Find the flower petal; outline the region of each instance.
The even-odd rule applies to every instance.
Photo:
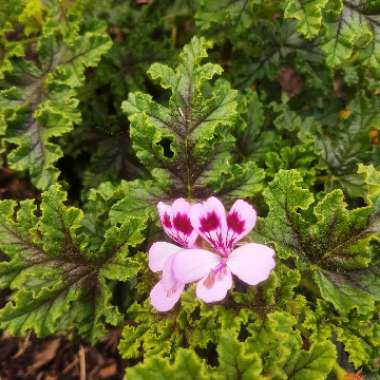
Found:
[[[167,260],[175,253],[179,251],[183,248],[176,245],[165,242],[155,242],[151,247],[149,251],[148,265],[150,269],[154,272],[162,271]]]
[[[230,271],[227,267],[215,274],[215,277],[211,283],[209,280],[209,276],[214,274],[212,272],[207,276],[201,279],[197,284],[196,293],[197,297],[207,303],[220,301],[224,299],[228,291],[232,286],[232,276]]]
[[[275,253],[274,250],[267,246],[254,243],[248,243],[234,250],[229,256],[227,260],[227,265],[233,274],[240,278],[241,280],[250,285],[255,285],[267,279],[275,264],[273,257]]]
[[[157,205],[157,207],[161,223],[165,230],[165,228],[167,228],[171,229],[172,228],[171,219],[171,206],[170,206],[163,202],[159,202]]]
[[[228,247],[233,248],[237,241],[238,241],[248,234],[253,228],[256,222],[257,214],[253,207],[248,203],[242,200],[237,200],[233,205],[227,216],[227,227],[228,229],[226,243]]]
[[[184,289],[184,284],[177,283],[176,287],[168,291],[164,286],[160,280],[152,289],[150,293],[150,301],[154,308],[161,312],[165,312],[173,308],[178,301]]]
[[[161,223],[167,235],[173,240],[182,246],[188,248],[193,247],[198,236],[198,234],[191,224],[190,217],[190,211],[192,206],[184,198],[177,198],[171,206],[159,201],[157,207],[159,212]]]
[[[189,214],[190,212],[191,206],[192,205],[183,198],[177,198],[172,204],[171,209],[172,207],[172,212],[173,214],[182,213]]]
[[[173,272],[173,262],[175,255],[175,254],[171,256],[170,256],[165,263],[162,273],[161,281],[165,287],[166,289],[170,289],[174,287],[178,281],[176,279]]]
[[[182,283],[190,283],[198,280],[206,276],[213,267],[217,266],[220,261],[220,257],[206,250],[196,249],[184,249],[176,254],[173,259],[172,270],[176,279]]]
[[[225,249],[225,241],[227,230],[226,212],[222,203],[215,197],[210,197],[204,202],[192,206],[190,215],[191,223],[201,236],[211,244],[216,250],[222,254],[226,254]]]

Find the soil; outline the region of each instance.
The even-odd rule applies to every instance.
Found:
[[[122,379],[124,374],[123,363],[117,352],[118,330],[113,330],[104,341],[93,347],[76,339],[71,341],[60,335],[39,339],[31,334],[24,338],[13,338],[4,332],[0,334],[0,380],[7,380],[78,380],[115,380]]]

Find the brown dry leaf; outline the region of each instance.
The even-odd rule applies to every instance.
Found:
[[[106,336],[103,340],[103,344],[104,343],[106,348],[113,351],[117,351],[119,342],[121,337],[122,329],[118,328],[114,329],[112,329]]]
[[[369,134],[369,135],[371,139],[371,144],[376,145],[380,145],[380,130],[378,129],[372,129]]]
[[[45,365],[53,359],[56,355],[57,351],[60,346],[61,342],[61,338],[56,338],[52,340],[48,342],[47,342],[43,350],[35,354],[34,359],[35,359],[31,366],[31,367],[35,370]]]
[[[282,90],[286,92],[290,99],[291,98],[299,94],[303,90],[304,86],[304,80],[302,76],[296,72],[293,68],[289,67],[283,67],[280,71],[279,80]]]
[[[15,338],[4,332],[0,332],[0,359],[0,380],[9,380],[24,379],[43,380],[80,379],[80,366],[78,350],[81,345],[86,355],[86,380],[101,380],[124,379],[123,362],[119,356],[116,348],[112,349],[114,345],[106,345],[110,341],[105,341],[94,347],[87,346],[84,342],[77,341],[70,341],[61,336],[39,339],[32,334],[30,335],[28,347],[17,358],[13,358],[21,347],[25,347],[25,339]],[[113,339],[117,335],[116,331],[111,335]],[[82,377],[84,367],[82,362]]]
[[[108,30],[108,32],[112,39],[118,43],[122,43],[124,40],[125,39],[124,34],[119,28],[115,27],[110,27]]]
[[[19,346],[16,339],[11,337],[8,333],[4,332],[0,333],[0,358],[4,360],[8,359],[9,358],[14,355],[17,351]]]
[[[335,78],[333,82],[333,95],[338,98],[344,98],[345,96],[344,92],[343,91],[343,83],[342,79],[338,78]]]
[[[365,380],[364,376],[362,375],[361,371],[357,371],[359,372],[351,373],[347,373],[346,376],[346,380]]]
[[[24,339],[20,344],[19,348],[17,352],[13,357],[13,359],[16,359],[23,355],[28,348],[31,343],[31,337],[32,333],[33,332],[29,331]]]
[[[116,376],[118,371],[117,366],[118,365],[114,362],[109,365],[105,367],[104,367],[99,371],[98,375],[101,379],[105,379]]]
[[[36,189],[33,186],[27,179],[18,177],[17,173],[9,169],[5,168],[0,168],[0,199],[5,198],[13,198],[18,199],[33,198],[37,197],[38,193]]]
[[[77,356],[75,356],[73,360],[63,369],[62,374],[62,375],[66,375],[70,372],[77,366],[78,366],[79,360]]]

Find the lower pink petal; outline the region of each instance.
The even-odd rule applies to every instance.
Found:
[[[177,283],[175,288],[167,290],[160,280],[152,289],[150,293],[150,299],[151,303],[155,309],[161,312],[166,312],[173,308],[178,301],[184,289],[184,284]]]
[[[217,302],[224,299],[228,291],[232,286],[232,276],[230,271],[227,267],[223,270],[215,274],[215,279],[211,285],[207,275],[197,283],[196,293],[197,297],[207,303]]]
[[[154,272],[162,271],[166,262],[170,256],[184,248],[165,242],[155,242],[151,247],[149,251],[149,255],[148,264],[150,269]]]
[[[215,267],[219,264],[220,260],[219,256],[206,250],[198,249],[184,249],[179,252],[174,256],[173,261],[172,268],[175,278],[179,281],[183,283],[189,283],[197,281],[208,274],[211,268]]]
[[[178,282],[174,276],[173,270],[172,265],[173,267],[173,259],[174,261],[175,254],[174,254],[168,258],[164,266],[162,273],[161,281],[165,287],[165,288],[169,289],[173,287]]]
[[[255,285],[267,279],[270,273],[275,266],[275,262],[273,257],[275,253],[274,250],[267,246],[254,243],[248,243],[234,250],[229,256],[227,261],[227,265],[233,274],[240,278],[241,280],[250,285]]]

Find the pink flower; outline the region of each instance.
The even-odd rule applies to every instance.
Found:
[[[247,202],[240,200],[236,201],[227,215],[223,205],[216,197],[211,197],[207,201],[191,206],[190,217],[191,223],[194,228],[213,248],[213,252],[202,249],[189,249],[177,251],[172,257],[172,273],[183,284],[191,283],[197,281],[197,287],[196,291],[197,297],[206,302],[215,302],[224,299],[228,291],[232,286],[232,273],[248,285],[255,285],[267,279],[275,265],[273,249],[264,245],[253,243],[248,243],[236,248],[236,243],[250,232],[256,223],[256,212]]]
[[[150,295],[150,299],[153,306],[158,310],[163,312],[171,309],[179,299],[184,288],[185,284],[177,281],[172,272],[172,263],[175,254],[185,248],[193,248],[198,237],[198,234],[193,227],[190,220],[190,211],[192,206],[185,199],[179,198],[173,202],[171,206],[161,202],[158,203],[158,209],[161,222],[164,230],[169,237],[180,246],[164,242],[157,242],[152,245],[149,251],[149,268],[154,272],[162,272],[161,280],[152,288]]]

